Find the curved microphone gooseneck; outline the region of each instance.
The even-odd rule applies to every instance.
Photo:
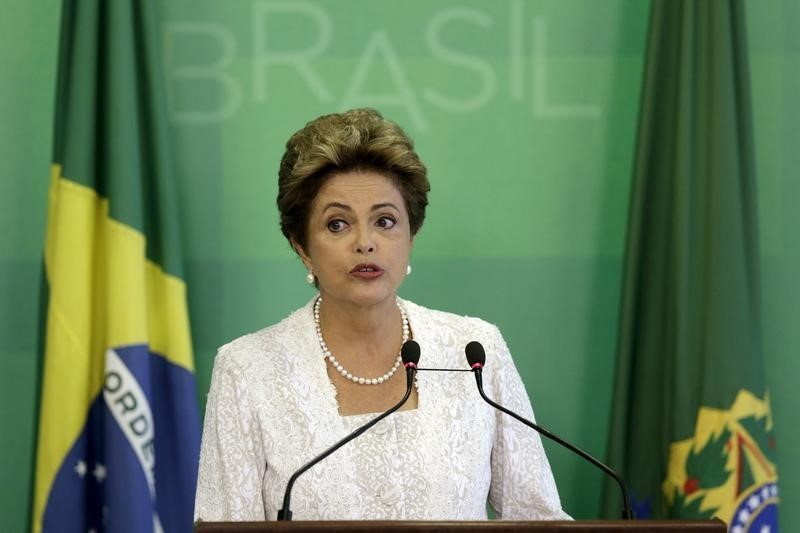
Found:
[[[585,451],[554,434],[548,430],[526,419],[493,401],[487,397],[484,391],[482,381],[482,369],[485,363],[486,355],[483,347],[478,341],[470,341],[465,348],[465,354],[468,362],[475,376],[480,395],[488,404],[502,412],[511,416],[522,423],[577,454],[594,465],[615,480],[619,486],[622,494],[623,502],[622,518],[627,519],[633,519],[634,517],[627,488],[622,478],[612,469]]]
[[[278,511],[277,520],[282,521],[291,521],[292,515],[290,508],[291,490],[298,477],[347,443],[361,435],[380,421],[396,411],[407,401],[411,393],[418,362],[420,358],[420,346],[415,340],[407,340],[401,348],[401,357],[406,370],[407,386],[405,394],[398,403],[385,412],[361,426],[301,467],[290,477],[285,490],[282,508]]]

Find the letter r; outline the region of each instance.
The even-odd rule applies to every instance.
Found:
[[[321,101],[331,101],[333,97],[321,79],[310,66],[310,60],[322,54],[328,47],[331,41],[332,27],[331,22],[326,13],[316,5],[298,1],[289,3],[256,2],[253,6],[253,55],[254,101],[265,101],[267,97],[267,71],[270,64],[285,64],[296,69],[314,95]],[[268,50],[269,22],[272,15],[277,13],[298,15],[315,22],[317,39],[305,49],[291,50]],[[313,34],[310,28],[295,23],[295,33],[309,35]]]

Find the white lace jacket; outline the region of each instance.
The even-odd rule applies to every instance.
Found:
[[[472,373],[419,372],[418,377],[418,409],[396,412],[301,476],[294,486],[291,509],[295,520],[364,519],[407,520],[439,520],[486,519],[486,495],[500,519],[570,519],[561,508],[556,486],[538,434],[486,404],[479,396]],[[312,313],[313,300],[280,323],[235,340],[220,349],[215,362],[205,417],[194,518],[206,521],[275,519],[292,472],[375,415],[339,416],[336,397],[315,332]],[[467,368],[463,347],[471,340],[479,340],[487,350],[484,387],[488,397],[532,420],[533,414],[526,392],[498,328],[481,320],[427,309],[403,300],[414,338],[421,346],[420,367]]]

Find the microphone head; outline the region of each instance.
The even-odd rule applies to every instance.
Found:
[[[407,369],[410,365],[416,368],[420,358],[420,346],[415,340],[407,340],[401,348],[401,356],[403,364]]]
[[[465,348],[465,353],[468,363],[472,369],[481,368],[484,366],[486,358],[485,351],[482,345],[476,341],[470,341]]]

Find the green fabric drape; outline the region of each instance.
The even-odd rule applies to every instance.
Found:
[[[748,66],[742,1],[655,0],[652,6],[629,220],[618,346],[618,356],[608,460],[628,481],[638,517],[696,518],[718,516],[733,525],[744,503],[745,528],[777,519],[777,479],[771,418],[763,368],[759,302],[755,175]],[[619,503],[614,487],[607,485],[603,504],[610,517],[618,513]]]

